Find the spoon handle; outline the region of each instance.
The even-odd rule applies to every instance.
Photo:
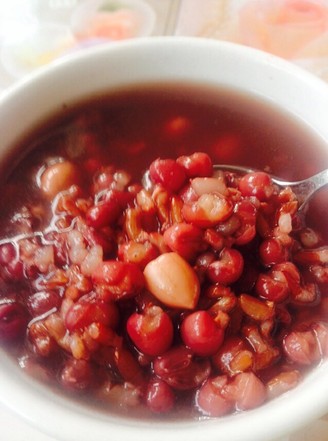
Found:
[[[280,179],[273,177],[272,181],[278,185],[286,187],[287,186],[291,188],[295,194],[301,205],[305,204],[308,200],[313,194],[315,192],[326,185],[327,185],[328,181],[328,169],[326,169],[317,174],[310,177],[304,180],[293,182],[284,181]]]

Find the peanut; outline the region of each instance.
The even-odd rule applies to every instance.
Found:
[[[199,281],[194,270],[181,256],[176,253],[172,252],[170,253],[165,253],[147,264],[144,270],[144,274],[148,290],[159,300],[166,305],[175,308],[194,309],[197,303],[199,297],[200,289]]]
[[[77,170],[74,164],[69,161],[64,161],[49,165],[45,170],[41,176],[40,181],[40,187],[43,192],[47,196],[52,199],[59,192],[63,190],[67,189],[72,185],[78,183],[78,175]]]

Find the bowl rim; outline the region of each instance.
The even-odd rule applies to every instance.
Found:
[[[52,395],[50,400],[46,398],[45,388],[17,370],[10,359],[4,356],[3,366],[0,370],[0,386],[2,391],[0,401],[40,430],[62,440],[72,441],[72,427],[79,441],[89,441],[92,436],[108,440],[131,436],[137,441],[144,441],[156,436],[164,440],[168,435],[175,441],[182,436],[188,436],[190,441],[205,437],[207,441],[216,440],[219,436],[230,441],[272,440],[272,429],[276,438],[284,435],[322,416],[328,409],[328,381],[319,386],[318,377],[328,378],[326,362],[314,370],[298,388],[302,394],[292,392],[271,401],[256,409],[239,414],[220,418],[215,420],[180,422],[137,421],[113,416],[105,416],[94,411],[69,402],[61,396]],[[172,56],[184,53],[184,60],[206,51],[212,55],[215,51],[223,56],[250,63],[256,73],[259,66],[278,77],[288,76],[290,84],[293,78],[296,85],[301,85],[321,96],[322,101],[328,109],[328,87],[326,83],[294,64],[258,50],[233,43],[190,37],[151,37],[110,44],[86,49],[69,57],[58,60],[14,84],[0,95],[0,115],[10,119],[20,108],[21,103],[37,96],[40,85],[43,92],[54,74],[61,88],[68,78],[67,74],[100,60],[109,64],[109,55],[122,63],[124,56],[134,57],[142,55],[146,57],[150,54],[160,53],[162,58],[172,62]],[[328,130],[320,123],[322,137],[328,141]],[[289,419],[284,418],[288,409],[294,412],[288,412]],[[183,79],[183,68],[179,73]],[[317,384],[317,388],[313,388],[313,381]],[[300,90],[295,87],[294,93]],[[10,107],[8,114],[5,110]]]

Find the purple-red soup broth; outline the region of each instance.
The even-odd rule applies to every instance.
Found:
[[[67,394],[112,413],[129,411],[129,416],[159,417],[167,419],[217,417],[254,408],[294,388],[309,370],[319,364],[328,354],[328,303],[327,192],[323,190],[313,200],[305,217],[298,212],[298,201],[290,189],[279,189],[272,183],[268,172],[293,181],[307,177],[328,166],[328,152],[321,139],[302,123],[272,106],[234,91],[183,85],[161,85],[132,87],[72,105],[67,104],[51,119],[39,123],[12,151],[5,162],[0,203],[0,338],[3,346],[25,371]],[[261,171],[243,175],[213,171],[213,164],[249,165]]]

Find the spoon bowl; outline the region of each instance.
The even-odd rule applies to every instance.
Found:
[[[275,176],[270,175],[272,182],[276,185],[281,188],[289,187],[293,192],[297,198],[299,202],[299,207],[298,211],[304,210],[311,197],[320,189],[328,184],[328,169],[326,169],[310,177],[303,180],[295,181],[287,181]],[[214,165],[214,171],[224,171],[231,172],[244,175],[258,171],[257,169],[247,167],[227,164],[220,165]]]

